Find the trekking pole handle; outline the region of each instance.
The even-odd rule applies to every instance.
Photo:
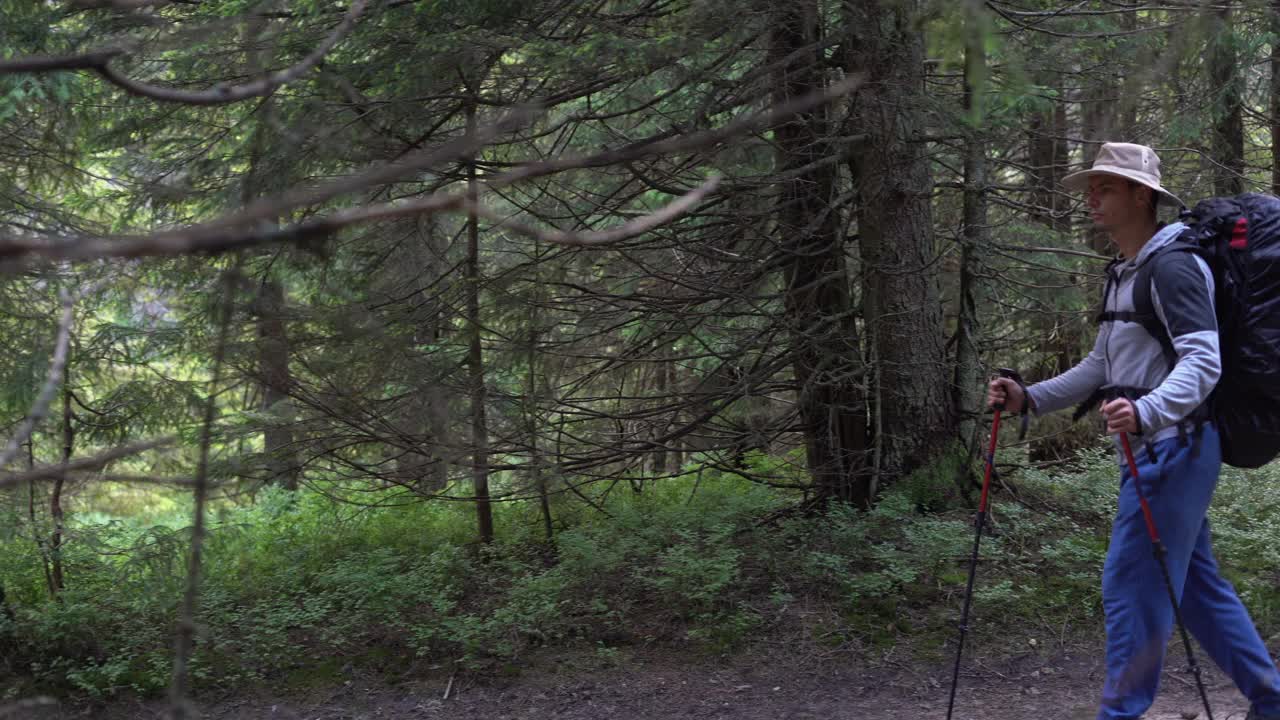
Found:
[[[1008,368],[1000,368],[996,371],[1001,378],[1010,379],[1021,386],[1023,383],[1019,373],[1015,370]],[[1003,412],[1005,408],[1005,403],[1001,402],[994,405],[994,409],[998,412]]]
[[[1027,394],[1026,384],[1018,371],[1010,368],[998,368],[998,374],[1003,378],[1010,379],[1018,385],[1023,392],[1022,419],[1018,437],[1020,441],[1024,440],[1026,436],[1029,422],[1028,409],[1029,398]],[[1002,412],[1004,409],[1004,403],[996,405],[997,412]]]
[[[1013,369],[1007,368],[999,368],[998,373],[1000,377],[1012,380],[1020,386],[1024,386],[1025,384],[1019,372]]]

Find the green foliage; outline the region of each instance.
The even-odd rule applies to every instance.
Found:
[[[206,574],[194,671],[198,683],[222,687],[265,682],[296,687],[335,682],[349,666],[369,666],[392,674],[414,664],[494,671],[545,646],[588,648],[599,663],[617,663],[626,645],[655,642],[685,644],[715,654],[734,651],[777,629],[800,598],[807,607],[828,609],[796,620],[817,641],[941,647],[954,629],[974,534],[970,509],[926,510],[920,501],[923,480],[895,485],[870,512],[837,505],[817,516],[791,516],[764,527],[757,520],[795,501],[792,496],[733,476],[705,471],[600,498],[609,515],[583,514],[558,533],[551,547],[538,537],[534,503],[499,503],[499,527],[507,529],[492,548],[472,547],[470,507],[441,503],[378,507],[337,505],[321,493],[264,490],[252,506],[219,508],[206,545]],[[96,695],[159,691],[168,682],[172,631],[184,573],[186,530],[100,518],[75,525],[76,542],[67,547],[68,585],[59,602],[47,601],[42,570],[22,535],[0,542],[0,573],[17,621],[0,629],[16,651],[13,661],[41,683]],[[1010,627],[1099,627],[1100,574],[1117,493],[1114,455],[1095,451],[1080,456],[1073,471],[1054,475],[1026,469],[1016,477],[1020,501],[997,493],[983,546],[972,627],[975,642],[1001,642]],[[1266,633],[1280,627],[1276,571],[1280,564],[1280,484],[1271,469],[1253,473],[1225,472],[1212,515],[1219,558]],[[777,466],[778,458],[760,457],[758,466]]]
[[[652,493],[614,495],[605,503],[613,518],[590,518],[558,535],[554,552],[559,561],[548,565],[548,548],[519,529],[478,554],[470,549],[472,515],[465,505],[422,504],[382,508],[345,507],[318,493],[264,490],[252,506],[220,510],[206,541],[206,571],[200,621],[203,632],[193,663],[198,681],[222,685],[315,677],[306,658],[335,656],[359,659],[377,647],[395,656],[419,656],[432,663],[484,668],[550,642],[599,642],[607,637],[626,637],[636,612],[662,608],[662,625],[710,648],[726,648],[744,641],[757,620],[737,604],[745,597],[740,576],[742,550],[734,545],[733,533],[782,501],[775,493],[735,478],[709,472],[652,486]],[[170,637],[184,573],[186,532],[114,521],[76,526],[76,534],[94,540],[68,546],[68,588],[57,602],[47,602],[39,562],[20,536],[0,546],[0,575],[19,616],[12,630],[21,657],[37,680],[102,695],[124,690],[155,692],[168,681]],[[530,507],[505,503],[497,508],[501,528],[537,527]]]

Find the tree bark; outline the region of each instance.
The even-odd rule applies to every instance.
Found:
[[[8,602],[4,587],[0,582],[0,617],[2,617],[11,625],[15,622],[16,618],[14,613]],[[4,633],[0,633],[0,638],[4,638]]]
[[[1029,160],[1035,210],[1033,216],[1035,220],[1052,230],[1065,235],[1071,231],[1070,200],[1060,183],[1070,163],[1067,138],[1069,134],[1066,104],[1060,96],[1052,100],[1052,107],[1033,116],[1029,133]],[[1063,372],[1079,360],[1081,335],[1076,321],[1054,313],[1037,314],[1031,321],[1040,337],[1048,338],[1049,350],[1057,359],[1057,372]],[[1041,86],[1062,87],[1061,78],[1048,71],[1038,79]],[[1111,104],[1095,103],[1086,109],[1086,116],[1091,108],[1111,113]],[[1091,162],[1098,146],[1089,145],[1085,154]],[[1102,132],[1095,130],[1089,139],[1099,139]],[[1105,244],[1108,238],[1104,235],[1097,240]],[[1105,119],[1103,125],[1110,125],[1110,119]],[[1091,236],[1090,245],[1095,243]]]
[[[54,526],[50,544],[51,568],[51,590],[55,597],[65,588],[62,552],[64,529],[64,513],[62,498],[66,477],[65,473],[60,473],[55,477],[50,502],[51,518]],[[74,431],[68,368],[67,376],[64,376],[63,393],[63,435],[62,462],[64,467],[69,461],[74,449]]]
[[[267,459],[268,481],[292,491],[298,489],[299,471],[287,409],[292,378],[289,365],[290,349],[284,316],[285,298],[283,286],[273,278],[266,278],[262,283],[257,300],[258,367],[261,383],[262,398],[261,411],[278,418],[267,425],[263,432],[265,454]]]
[[[958,308],[954,400],[960,424],[960,437],[972,455],[977,449],[977,420],[981,415],[984,392],[978,334],[978,316],[975,297],[980,254],[988,242],[986,137],[983,101],[987,71],[985,51],[985,30],[980,9],[969,0],[966,4],[966,31],[964,108],[968,116],[968,128],[964,166],[963,229],[961,235],[960,287]],[[1049,199],[1049,207],[1055,205],[1052,194]]]
[[[657,358],[654,370],[654,390],[657,398],[671,398],[670,387],[670,375],[669,368],[672,364],[670,357],[670,339],[664,336],[660,341],[661,346],[656,354]],[[668,466],[669,454],[665,446],[656,448],[652,456],[651,464],[652,474],[656,477],[662,477],[668,473]],[[657,427],[659,436],[664,436],[671,426],[669,421]]]
[[[526,318],[527,328],[527,348],[526,421],[530,454],[529,465],[532,481],[531,486],[537,488],[544,533],[548,542],[554,539],[554,528],[540,434],[540,430],[543,425],[539,411],[541,404],[540,390],[542,383],[538,351],[541,338],[538,320],[538,309],[542,302],[541,265],[535,264],[533,289],[534,297],[528,308],[529,312]],[[540,262],[543,256],[541,243],[535,240],[534,251],[535,262]]]
[[[900,477],[929,462],[954,429],[944,330],[938,284],[939,263],[934,242],[930,202],[932,182],[924,144],[917,140],[924,134],[923,41],[917,28],[918,8],[913,0],[863,0],[847,3],[849,29],[854,35],[854,65],[869,77],[856,95],[859,127],[868,137],[855,147],[855,184],[859,197],[859,230],[863,278],[863,314],[874,349],[881,392],[877,410],[882,451],[881,465],[888,481]]]
[[[252,307],[257,319],[256,365],[261,400],[259,411],[274,418],[263,428],[263,444],[266,476],[265,481],[292,491],[298,488],[300,467],[290,424],[289,391],[293,383],[290,368],[290,346],[284,314],[286,305],[284,287],[267,269]],[[247,207],[266,193],[270,169],[265,166],[269,140],[268,136],[275,110],[273,99],[267,98],[252,119],[252,127],[247,166],[240,189],[240,202]],[[247,68],[260,71],[265,64],[262,37],[270,22],[266,18],[254,17],[243,28],[245,45],[251,49],[246,58]]]
[[[1232,195],[1244,192],[1244,139],[1242,101],[1242,82],[1237,63],[1231,8],[1224,7],[1212,11],[1210,27],[1213,33],[1209,55],[1209,74],[1210,86],[1217,94],[1217,101],[1211,104],[1214,118],[1210,160],[1213,168],[1214,192],[1218,195]]]
[[[797,388],[799,414],[805,437],[808,467],[820,497],[869,506],[875,491],[862,469],[866,447],[866,401],[856,381],[861,373],[858,333],[849,291],[840,218],[830,205],[836,189],[837,166],[818,162],[841,150],[829,143],[827,109],[819,108],[802,113],[777,130],[779,173],[795,173],[782,183],[777,214],[784,263],[785,311],[790,330],[792,362]],[[819,40],[819,8],[816,0],[779,4],[773,32],[773,60],[782,64],[776,74],[774,102],[778,103],[819,90],[824,84],[823,65],[816,46]]]
[[[468,246],[466,268],[469,345],[468,361],[471,398],[471,429],[473,449],[473,477],[479,538],[483,544],[493,543],[494,529],[489,493],[488,460],[488,435],[485,404],[486,394],[481,333],[479,246],[478,239],[478,217],[474,210],[478,197],[475,158],[467,164],[467,193],[472,209],[467,216],[467,230]],[[475,107],[473,102],[467,106],[467,132],[472,135],[476,130]]]
[[[51,597],[56,597],[57,594],[54,585],[48,550],[37,523],[36,481],[31,479],[28,483],[28,514],[32,538],[40,554],[43,572],[46,583],[46,587]],[[35,466],[33,442],[29,440],[27,444],[28,456],[28,470],[33,470]]]
[[[447,486],[449,467],[458,463],[456,454],[446,449],[449,439],[449,393],[442,378],[447,373],[432,351],[421,351],[422,346],[436,347],[443,340],[446,322],[442,317],[444,309],[438,296],[413,308],[409,321],[414,325],[407,372],[414,382],[414,390],[397,409],[394,421],[403,439],[390,447],[395,454],[394,475],[397,482],[426,494],[438,492]],[[436,286],[449,267],[446,248],[441,245],[436,218],[428,216],[415,220],[414,243],[406,243],[408,250],[392,272],[390,298],[407,287],[421,293]]]
[[[1069,202],[1061,193],[1060,182],[1069,163],[1067,140],[1067,117],[1065,103],[1059,98],[1053,100],[1052,109],[1033,115],[1028,133],[1030,163],[1034,190],[1032,197],[1036,210],[1033,216],[1037,221],[1056,231],[1070,232]]]
[[[1270,21],[1273,40],[1270,55],[1270,105],[1272,156],[1272,194],[1280,196],[1280,0],[1272,0]]]

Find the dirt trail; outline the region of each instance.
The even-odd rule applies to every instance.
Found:
[[[402,683],[394,687],[374,681],[357,679],[302,695],[272,697],[268,691],[203,699],[200,704],[205,720],[748,720],[872,720],[945,718],[950,674],[946,667],[919,669],[903,665],[859,670],[829,659],[818,664],[801,659],[751,657],[730,661],[664,662],[659,658],[632,661],[617,669],[525,675],[505,681],[455,680],[451,688],[444,677]],[[1051,659],[1025,658],[992,666],[977,661],[968,665],[963,675],[954,720],[1093,720],[1099,683],[1100,661],[1075,655]],[[1179,663],[1166,672],[1162,694],[1146,720],[1187,720],[1204,717],[1196,694]],[[92,718],[104,720],[149,720],[165,717],[161,702],[116,702],[105,705],[61,708],[27,714],[33,720]],[[1208,673],[1215,720],[1244,720],[1246,702],[1220,674]]]

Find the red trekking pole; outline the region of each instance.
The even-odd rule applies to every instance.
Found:
[[[967,584],[959,628],[959,637],[946,719],[951,720],[952,716],[964,643],[968,628],[967,624],[970,610],[981,536],[987,512],[990,482],[994,473],[994,456],[1004,403],[995,403],[988,451],[985,458],[985,469],[980,501],[975,521],[975,539],[969,567]],[[1000,376],[1013,380],[1022,387],[1023,383],[1017,372],[1003,367],[999,372]],[[1024,395],[1024,409],[1027,401]],[[1025,422],[1022,430],[1025,434]]]
[[[1138,471],[1127,433],[1120,433],[1122,446],[1131,474],[1134,486],[1152,543],[1155,557],[1160,567],[1179,631],[1187,654],[1189,668],[1195,679],[1197,687],[1205,709],[1207,720],[1214,720],[1206,690],[1203,683],[1200,670],[1194,655],[1188,633],[1183,623],[1179,605],[1167,566],[1166,557],[1167,552],[1159,536],[1150,507],[1141,490]]]

